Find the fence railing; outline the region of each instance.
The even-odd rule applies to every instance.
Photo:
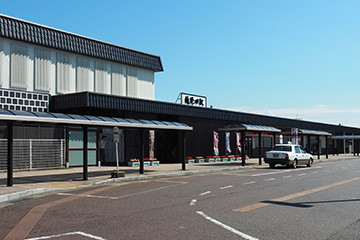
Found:
[[[65,167],[65,139],[14,139],[13,144],[13,170],[38,169],[43,169]],[[0,171],[7,169],[7,139],[0,139]]]

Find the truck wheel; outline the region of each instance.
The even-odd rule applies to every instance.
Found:
[[[296,169],[297,167],[297,160],[295,159],[292,165],[292,168]]]
[[[269,164],[270,169],[271,168],[275,168],[275,164]]]

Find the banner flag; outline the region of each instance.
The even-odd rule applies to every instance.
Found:
[[[219,136],[217,132],[213,131],[214,139],[213,150],[214,148],[214,155],[217,156],[219,155],[219,150],[218,146],[219,142]]]
[[[226,142],[226,150],[227,154],[230,154],[231,153],[230,140],[230,132],[225,132]]]
[[[238,150],[241,155],[241,133],[236,133],[237,145]]]

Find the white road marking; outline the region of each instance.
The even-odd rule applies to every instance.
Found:
[[[221,190],[231,188],[234,186],[232,185],[227,185],[229,186],[220,187]]]
[[[219,226],[220,226],[225,229],[237,235],[242,237],[243,238],[250,240],[258,240],[258,238],[255,238],[239,231],[229,226],[224,224],[219,221],[208,216],[201,211],[197,211],[197,213],[206,219]]]
[[[307,174],[305,173],[301,173],[303,174],[297,174],[297,176],[303,176]]]
[[[265,181],[273,181],[277,179],[274,178],[270,178],[268,179],[263,180]]]
[[[289,178],[293,176],[290,175],[286,175],[288,176],[283,176],[283,178]]]
[[[319,171],[316,171],[312,172],[312,174],[316,174],[320,172]]]
[[[196,204],[197,200],[196,199],[192,199],[190,203],[190,206],[192,206]]]
[[[199,196],[203,196],[211,193],[211,191],[208,191],[204,192],[200,194],[199,195]]]
[[[242,184],[244,185],[254,184],[256,182],[254,181],[250,181],[252,182],[246,182]]]
[[[164,180],[155,180],[158,182],[173,183],[187,184],[189,182],[182,181],[178,181]]]
[[[79,235],[93,239],[100,240],[106,240],[106,239],[96,236],[82,232],[76,231],[78,232],[72,232],[61,234],[54,235],[48,236],[39,237],[33,238],[29,238],[25,240],[37,240],[48,239],[60,237],[64,236],[75,235]]]
[[[57,195],[68,196],[72,196],[76,194],[66,193],[57,193]]]

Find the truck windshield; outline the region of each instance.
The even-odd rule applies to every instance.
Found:
[[[291,152],[291,146],[274,146],[274,150],[277,151],[282,151]]]

